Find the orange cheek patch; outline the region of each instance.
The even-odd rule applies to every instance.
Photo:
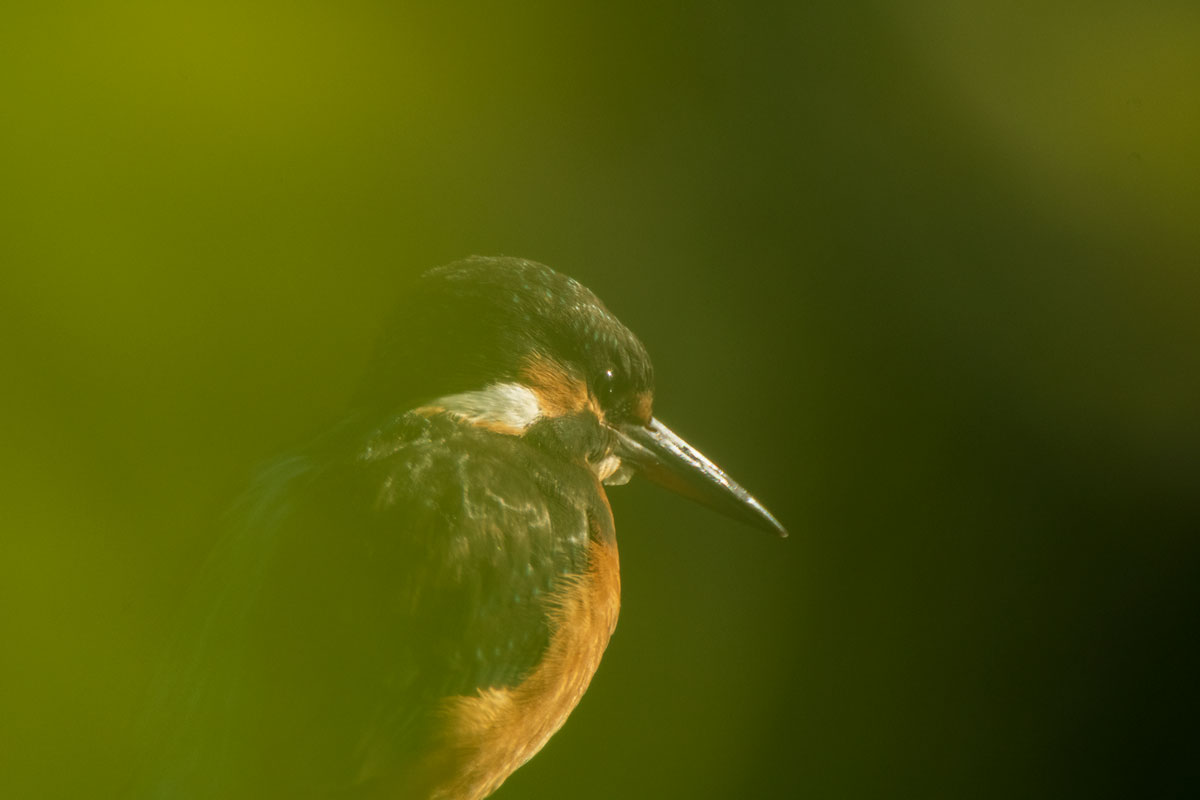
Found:
[[[535,393],[543,413],[548,416],[560,416],[581,410],[589,404],[589,397],[585,382],[574,376],[560,363],[540,354],[535,354],[528,358],[521,374],[524,383]]]

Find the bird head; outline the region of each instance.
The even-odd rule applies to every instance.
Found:
[[[540,264],[525,259],[473,257],[427,271],[397,307],[360,396],[360,403],[373,411],[446,413],[499,434],[517,436],[587,465],[605,485],[624,484],[634,473],[752,526],[786,536],[786,531],[758,501],[713,463],[654,417],[654,373],[644,345],[583,285]]]

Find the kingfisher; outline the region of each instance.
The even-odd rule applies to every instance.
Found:
[[[279,797],[482,800],[541,749],[581,701],[617,624],[621,593],[617,541],[606,489],[639,475],[752,526],[786,537],[780,523],[742,487],[655,417],[653,366],[642,343],[585,286],[537,262],[509,257],[473,257],[428,271],[405,293],[383,336],[347,420],[263,470],[192,593],[156,704],[161,712],[144,796],[163,798]]]

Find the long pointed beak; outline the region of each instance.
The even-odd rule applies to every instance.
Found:
[[[619,443],[616,454],[651,481],[732,518],[785,538],[788,533],[769,511],[742,487],[730,478],[715,464],[656,419],[651,419],[648,425],[625,424],[618,427]]]

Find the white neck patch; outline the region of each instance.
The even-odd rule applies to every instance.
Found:
[[[535,393],[526,386],[516,383],[496,383],[479,390],[441,397],[427,404],[426,408],[438,409],[454,414],[468,423],[511,430],[515,433],[521,433],[544,416]],[[622,485],[628,482],[633,473],[633,469],[614,454],[609,454],[595,463],[587,464],[600,481],[606,485]]]
[[[445,396],[431,402],[429,406],[443,409],[473,424],[491,425],[523,431],[543,416],[537,397],[531,389],[518,383],[494,383],[480,390]]]

